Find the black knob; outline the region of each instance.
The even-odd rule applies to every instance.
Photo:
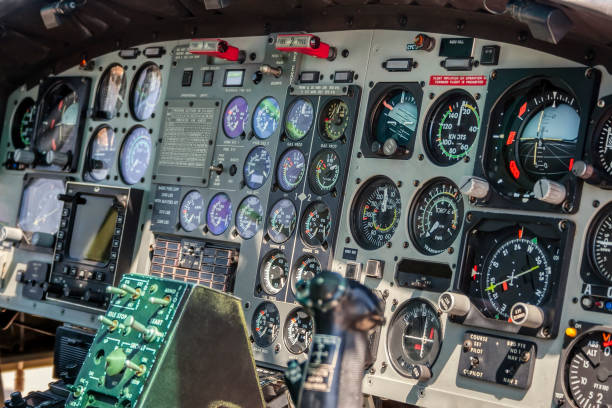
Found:
[[[62,168],[66,167],[70,162],[70,157],[68,153],[59,152],[53,151],[48,151],[45,156],[45,160],[48,165],[54,165],[58,166]]]
[[[10,394],[10,400],[5,401],[5,407],[8,408],[27,408],[27,404],[25,400],[20,392],[17,391]]]
[[[232,177],[233,176],[237,173],[237,166],[233,164],[230,166],[229,173]]]
[[[34,163],[36,159],[36,156],[34,152],[30,150],[21,149],[17,149],[14,153],[13,158],[15,162],[24,164],[29,165]]]
[[[252,79],[253,83],[257,85],[258,84],[262,81],[263,77],[263,73],[262,72],[258,70],[253,74]]]

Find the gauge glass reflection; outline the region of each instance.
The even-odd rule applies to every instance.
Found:
[[[132,86],[131,105],[132,113],[137,120],[142,121],[150,118],[154,112],[161,95],[162,87],[162,74],[159,66],[153,63],[146,63],[138,72],[135,81]]]
[[[89,152],[87,162],[87,177],[93,181],[100,181],[106,179],[110,171],[114,164],[116,152],[119,143],[118,138],[113,129],[108,126],[102,126],[96,130],[90,143]]]
[[[50,178],[32,178],[26,185],[23,192],[19,214],[18,227],[27,232],[40,232],[55,235],[58,231],[63,209],[63,202],[58,199],[58,194],[64,194],[65,190],[65,184],[62,179]]]

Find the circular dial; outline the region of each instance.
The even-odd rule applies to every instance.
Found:
[[[65,185],[63,179],[43,178],[34,178],[31,182],[27,183],[22,195],[18,222],[18,226],[23,230],[27,232],[41,232],[55,235],[58,230],[62,214],[63,202],[57,199],[59,194],[64,194],[65,190]]]
[[[297,213],[293,202],[288,199],[282,199],[276,202],[270,211],[267,222],[267,233],[271,240],[276,243],[283,243],[289,239],[295,229],[297,221]]]
[[[332,221],[330,209],[325,203],[319,201],[310,204],[306,209],[303,214],[300,226],[300,231],[302,239],[308,246],[320,246],[325,244],[331,230],[332,225]]]
[[[243,134],[248,116],[248,103],[244,97],[234,97],[228,104],[225,110],[223,120],[223,128],[226,136],[233,139]]]
[[[16,148],[22,148],[30,146],[32,139],[34,128],[34,124],[36,108],[35,101],[31,98],[25,98],[20,103],[17,108],[13,117],[13,121],[11,127],[11,135],[13,146]]]
[[[306,167],[304,154],[298,148],[291,148],[282,154],[277,170],[277,177],[278,183],[281,189],[286,192],[290,192],[298,186],[304,177]]]
[[[307,351],[312,341],[313,323],[313,319],[302,307],[294,310],[288,315],[284,325],[284,338],[285,344],[289,351],[294,354],[300,354]]]
[[[564,372],[563,385],[564,391],[572,407],[585,408],[606,408],[612,406],[612,394],[609,390],[612,385],[612,340],[612,329],[604,327],[594,327],[573,340],[568,347],[569,351],[562,365]]]
[[[80,113],[80,104],[77,93],[69,86],[64,83],[60,83],[45,93],[39,115],[41,119],[40,125],[37,129],[35,144],[36,149],[40,152],[56,151],[63,152],[67,152],[72,146],[78,132],[78,125]]]
[[[373,115],[372,128],[372,134],[375,140],[385,147],[390,145],[387,140],[392,139],[395,141],[394,146],[407,147],[413,139],[418,123],[418,109],[414,95],[405,89],[401,88],[392,90],[385,94],[377,104]],[[390,156],[395,152],[388,152]]]
[[[263,290],[270,295],[276,295],[283,289],[288,279],[290,267],[288,262],[282,252],[278,251],[274,251],[265,256],[260,268],[260,280]]]
[[[112,128],[108,126],[100,126],[95,132],[91,140],[88,153],[87,166],[87,176],[94,181],[100,181],[105,179],[108,175],[110,170],[113,166],[115,160],[115,156],[118,145],[118,138]]]
[[[332,191],[338,181],[341,170],[341,164],[340,159],[336,152],[330,149],[323,149],[314,156],[309,169],[309,175],[308,177],[310,186],[314,193],[318,195],[324,195]]]
[[[247,196],[241,203],[238,208],[236,216],[236,228],[239,235],[244,239],[249,239],[253,237],[262,226],[264,213],[262,205],[259,198],[255,196]]]
[[[276,339],[280,329],[280,315],[276,306],[270,302],[261,302],[255,310],[252,318],[251,327],[252,335],[256,344],[261,347],[269,347]]]
[[[255,190],[263,186],[266,182],[271,172],[272,162],[271,156],[265,148],[261,146],[257,146],[249,152],[245,161],[243,172],[245,183],[248,188]]]
[[[294,266],[293,271],[291,278],[291,288],[294,294],[296,293],[296,284],[301,280],[307,281],[311,280],[315,276],[322,271],[321,265],[319,261],[315,256],[311,255],[305,255],[300,257]]]
[[[608,205],[602,211],[595,222],[595,227],[590,234],[590,258],[592,264],[600,276],[612,286],[612,206]]]
[[[113,64],[105,71],[99,84],[96,96],[96,110],[94,114],[96,118],[109,120],[115,117],[123,105],[127,84],[125,71],[124,67],[118,64]]]
[[[261,100],[255,109],[253,117],[253,129],[256,136],[261,139],[266,139],[273,135],[276,130],[277,129],[280,117],[280,107],[278,101],[272,97],[267,97]]]
[[[409,301],[399,308],[392,318],[387,336],[387,347],[393,367],[401,374],[411,378],[415,377],[414,370],[414,365],[421,365],[431,368],[435,362],[440,351],[442,335],[441,324],[435,309],[425,300],[416,299]]]
[[[136,119],[142,121],[151,117],[155,109],[160,98],[162,87],[162,74],[160,69],[155,63],[146,63],[139,71],[132,85],[131,98],[130,96],[132,113]]]
[[[126,184],[137,184],[144,176],[148,169],[152,152],[152,142],[149,132],[143,126],[136,126],[130,131],[123,144],[120,155],[120,168],[121,176]]]
[[[488,256],[484,268],[484,278],[481,283],[482,289],[495,313],[494,318],[508,320],[510,310],[515,303],[522,302],[538,306],[542,305],[547,299],[550,292],[552,270],[550,260],[546,252],[538,243],[537,237],[529,235],[526,230],[520,229],[518,237],[511,237],[499,243]]]
[[[477,105],[472,96],[463,91],[458,90],[448,93],[442,97],[431,111],[427,128],[426,144],[430,158],[439,165],[450,165],[457,162],[467,155],[478,134],[480,123],[480,118]]]
[[[312,126],[314,119],[314,109],[312,103],[305,99],[301,98],[294,101],[289,108],[285,121],[285,127],[287,136],[291,139],[296,141],[302,139],[308,133]]]
[[[593,158],[600,168],[604,170],[609,176],[612,176],[612,114],[609,113],[608,118],[600,125],[596,134],[593,138],[593,143],[592,152]]]
[[[182,229],[188,232],[195,230],[198,226],[202,224],[204,212],[204,201],[202,196],[199,191],[191,190],[184,198],[180,206],[179,217],[180,225]]]
[[[339,99],[333,99],[327,103],[323,109],[320,120],[320,131],[323,138],[329,141],[335,141],[339,139],[344,135],[348,125],[349,115],[349,109],[347,104],[343,101]]]
[[[457,186],[448,179],[437,179],[426,185],[417,197],[413,205],[411,223],[411,233],[417,247],[421,252],[430,255],[438,254],[449,248],[458,236],[462,224],[464,211],[463,199]]]
[[[351,225],[353,235],[359,245],[366,249],[371,250],[376,249],[381,247],[390,241],[398,225],[401,214],[401,203],[400,192],[392,181],[385,177],[379,177],[370,181],[361,188],[353,204],[351,217],[352,221]]]
[[[214,235],[219,235],[225,232],[230,225],[232,213],[232,204],[230,198],[224,193],[217,193],[211,200],[208,206],[206,218],[208,230]]]

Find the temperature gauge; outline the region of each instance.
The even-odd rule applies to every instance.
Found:
[[[320,201],[310,204],[306,209],[302,218],[300,229],[302,240],[308,245],[312,247],[321,246],[327,247],[327,239],[332,227],[332,221],[329,207],[324,203]]]
[[[260,268],[260,280],[262,288],[268,295],[276,295],[283,289],[288,279],[290,266],[282,252],[278,251],[274,251],[265,256]]]
[[[280,315],[276,306],[270,302],[262,302],[255,310],[252,318],[251,329],[253,338],[256,344],[261,347],[269,347],[276,339],[280,329]]]
[[[294,141],[298,141],[305,137],[310,130],[314,119],[314,109],[312,103],[305,99],[297,99],[291,104],[285,120],[285,127],[287,136]]]
[[[190,232],[196,229],[202,222],[204,211],[204,201],[202,196],[197,190],[191,190],[184,198],[181,204],[179,218],[180,225],[185,232]]]
[[[340,159],[337,153],[330,149],[323,149],[316,154],[310,165],[308,178],[310,186],[314,193],[322,196],[332,191],[339,179],[341,170],[341,164]]]
[[[268,216],[267,227],[267,233],[271,240],[276,243],[285,243],[291,236],[296,227],[297,217],[297,212],[293,202],[287,199],[280,199],[272,208]]]
[[[208,207],[206,219],[207,221],[207,226],[210,232],[214,235],[221,235],[226,231],[230,224],[232,213],[232,206],[230,198],[224,193],[219,193],[211,199]]]
[[[321,135],[325,140],[332,141],[336,141],[346,134],[345,133],[348,126],[349,116],[349,109],[347,104],[343,101],[339,99],[334,99],[327,103],[323,109],[321,117],[320,128]]]
[[[300,280],[309,281],[322,271],[321,265],[319,261],[315,256],[311,255],[305,255],[300,257],[294,266],[293,272],[291,278],[291,288],[293,293],[296,294],[296,285]]]
[[[292,311],[287,317],[284,327],[284,338],[285,344],[289,351],[294,354],[300,354],[307,351],[312,341],[313,324],[313,320],[309,314],[303,309],[299,308]]]
[[[263,207],[258,197],[254,196],[247,196],[241,203],[238,208],[236,216],[236,228],[239,235],[244,239],[249,239],[253,237],[261,227],[263,220]]]
[[[277,177],[278,183],[281,189],[286,192],[290,192],[298,186],[304,177],[306,164],[304,155],[298,148],[293,148],[286,151],[281,158],[277,170]]]

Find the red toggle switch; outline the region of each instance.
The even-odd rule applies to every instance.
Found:
[[[229,45],[227,41],[220,39],[192,39],[189,48],[189,53],[199,55],[207,55],[231,61],[236,61],[243,62],[245,53],[236,47]]]
[[[336,56],[336,49],[324,42],[322,42],[318,36],[310,34],[278,34],[276,40],[276,49],[285,52],[296,52],[322,59],[334,60]]]

